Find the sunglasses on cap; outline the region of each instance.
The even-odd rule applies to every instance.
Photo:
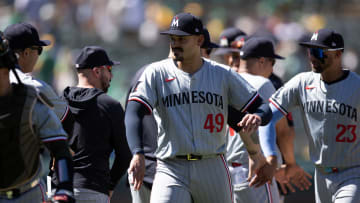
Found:
[[[36,47],[28,47],[32,50],[37,50],[38,51],[38,55],[42,55],[41,54],[43,50],[43,47],[42,46],[38,46]]]
[[[332,51],[343,50],[343,48],[334,49],[330,49],[314,48],[309,48],[310,50],[310,54],[316,58],[321,60],[325,58],[324,52],[328,51]]]
[[[112,71],[112,66],[108,65],[104,65],[100,67],[105,68],[111,73]]]

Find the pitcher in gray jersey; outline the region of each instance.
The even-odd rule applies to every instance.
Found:
[[[274,117],[270,125],[277,119],[286,114],[292,107],[299,106],[303,117],[304,127],[309,143],[310,157],[316,168],[315,173],[315,186],[316,202],[333,202],[337,203],[350,202],[358,202],[360,198],[360,151],[360,143],[358,136],[360,132],[359,127],[358,112],[360,109],[360,100],[358,97],[360,89],[360,77],[355,73],[348,70],[344,70],[341,66],[341,59],[344,47],[343,37],[340,34],[330,29],[321,29],[313,34],[311,40],[300,44],[309,48],[309,56],[312,66],[312,72],[303,73],[299,74],[292,79],[282,88],[274,94],[270,100]]]
[[[255,107],[263,108],[267,104],[258,104],[261,99],[255,89],[248,84],[244,79],[228,67],[200,57],[200,47],[203,41],[202,24],[198,18],[188,13],[181,13],[173,17],[171,29],[162,33],[170,36],[172,50],[174,54],[172,58],[150,64],[144,72],[129,97],[125,119],[128,142],[134,156],[130,164],[129,173],[134,179],[132,183],[137,190],[141,185],[144,167],[144,160],[141,137],[141,121],[145,113],[153,113],[157,122],[158,129],[157,168],[151,194],[151,203],[168,202],[232,202],[232,191],[230,175],[223,155],[225,151],[225,138],[228,109],[229,105],[240,111],[256,112],[250,109]],[[266,120],[267,114],[247,114],[239,125],[244,127],[242,131],[250,133],[256,130],[259,124]],[[260,168],[265,163],[260,161]]]

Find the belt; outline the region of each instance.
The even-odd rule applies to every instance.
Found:
[[[25,185],[18,187],[20,188],[16,188],[6,191],[0,191],[0,196],[7,197],[5,198],[11,199],[19,197],[21,194],[35,187],[40,183],[40,179],[38,178],[34,179],[36,180],[30,181],[29,183],[23,184]]]
[[[239,167],[243,165],[240,163],[232,162],[231,165],[233,167]]]
[[[188,154],[186,155],[180,155],[174,156],[178,159],[184,159],[189,161],[193,161],[209,158],[213,158],[221,154],[202,155],[196,155],[192,154]]]

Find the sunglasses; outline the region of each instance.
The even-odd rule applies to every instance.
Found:
[[[37,50],[38,51],[38,55],[42,55],[41,54],[43,50],[43,47],[41,46],[37,46],[39,47],[28,47],[32,50]]]
[[[112,70],[112,66],[108,65],[100,66],[103,68],[109,69],[108,70],[111,74]]]
[[[318,59],[323,59],[324,57],[324,53],[326,50],[319,48],[310,48],[310,55],[311,55]]]
[[[324,52],[331,51],[343,50],[343,48],[328,49],[316,48],[309,48],[310,52],[310,54],[316,58],[321,60],[327,57],[326,56],[324,53]]]

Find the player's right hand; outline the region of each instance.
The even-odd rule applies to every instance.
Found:
[[[257,175],[260,169],[266,164],[266,160],[264,156],[263,156],[261,152],[257,152],[256,154],[250,155],[249,153],[249,170],[248,179],[247,179],[250,183],[249,185],[251,186],[256,183],[255,180],[256,179],[258,179]]]
[[[275,173],[277,166],[277,160],[276,156],[270,156],[265,159],[265,158],[260,152],[257,159],[259,163],[260,164],[255,165],[251,162],[255,159],[251,156],[248,157],[250,157],[249,161],[249,174],[248,181],[250,181],[249,185],[250,187],[252,186],[259,187],[263,185],[268,182],[270,184]],[[253,169],[251,168],[255,166],[256,167],[261,167],[259,168]],[[255,175],[253,175],[253,172],[255,172]]]
[[[128,171],[129,177],[130,175],[129,180],[131,180],[129,183],[134,186],[135,191],[136,190],[139,190],[142,184],[145,173],[145,158],[143,154],[135,154],[132,159],[130,163],[130,165]]]

